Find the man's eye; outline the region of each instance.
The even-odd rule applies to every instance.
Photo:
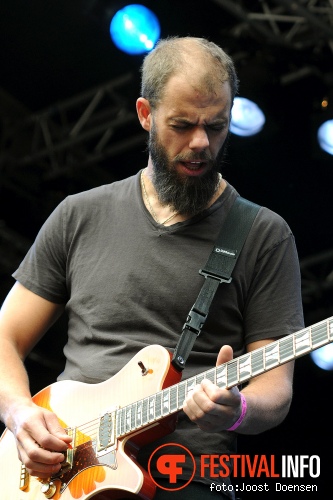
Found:
[[[171,127],[175,129],[182,130],[186,129],[190,126],[187,124],[181,124],[183,125],[177,124],[178,125],[174,124],[170,126],[173,126]]]
[[[219,132],[225,129],[225,124],[217,124],[215,125],[209,125],[205,126],[206,131]],[[187,130],[195,126],[195,125],[185,123],[183,124],[172,124],[171,127],[176,130]]]
[[[217,125],[213,125],[206,127],[213,131],[222,131],[225,127],[225,125],[224,124],[221,124]]]

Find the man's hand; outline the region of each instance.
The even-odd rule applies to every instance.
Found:
[[[53,413],[32,403],[31,405],[16,409],[15,414],[12,418],[12,422],[11,429],[15,437],[17,445],[19,458],[26,467],[30,475],[37,476],[41,478],[47,478],[58,472],[65,457],[63,453],[67,450],[72,439],[61,426],[56,415]]]
[[[183,405],[183,409],[187,416],[203,430],[207,432],[218,432],[230,428],[237,420],[241,413],[241,401],[239,391],[236,386],[229,390],[225,389],[221,389],[210,381],[205,379],[189,393]],[[233,352],[231,346],[223,346],[219,352],[216,365],[218,366],[233,359]]]

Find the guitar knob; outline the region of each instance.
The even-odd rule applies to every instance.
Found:
[[[45,498],[50,499],[53,497],[56,492],[56,485],[51,481],[52,482],[47,482],[42,484],[41,491],[45,496]]]
[[[142,361],[139,361],[138,364],[141,369],[141,372],[143,376],[147,374],[148,372],[148,370],[144,365]]]

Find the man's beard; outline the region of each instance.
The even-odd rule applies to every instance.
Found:
[[[225,152],[226,140],[215,159],[214,160],[208,152],[194,153],[187,155],[178,155],[171,161],[168,157],[166,149],[159,142],[154,125],[150,132],[148,144],[149,151],[153,166],[153,173],[152,180],[158,196],[159,201],[162,205],[171,207],[176,212],[188,216],[192,216],[201,212],[206,208],[215,193],[219,183],[219,175],[220,165]],[[210,168],[203,176],[180,176],[177,172],[175,165],[179,162],[183,162],[198,161],[199,160],[207,162]]]

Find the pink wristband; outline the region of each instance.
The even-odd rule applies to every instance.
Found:
[[[242,409],[241,414],[237,421],[229,428],[226,430],[231,431],[232,431],[239,427],[239,426],[242,422],[245,416],[247,409],[247,405],[246,400],[243,394],[241,392],[240,394],[242,405]]]

